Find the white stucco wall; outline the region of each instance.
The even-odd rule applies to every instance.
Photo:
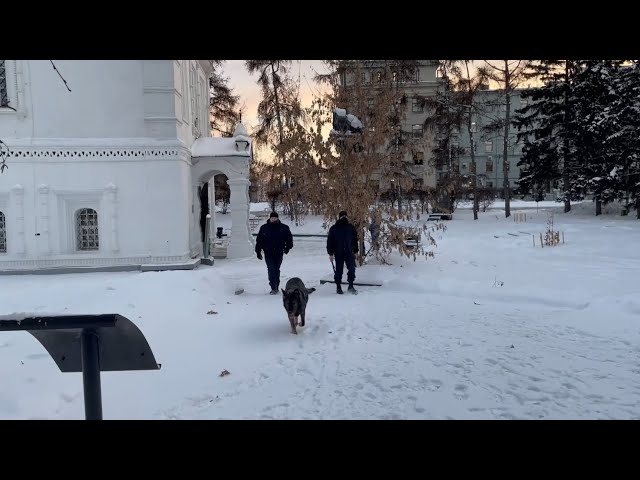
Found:
[[[5,213],[7,226],[7,253],[0,253],[0,269],[152,263],[177,263],[190,259],[189,233],[192,219],[192,189],[190,148],[194,140],[192,106],[188,72],[192,66],[202,86],[198,114],[202,118],[208,106],[208,89],[204,86],[206,62],[197,61],[156,60],[152,61],[53,61],[71,88],[69,92],[49,61],[7,61],[12,109],[0,109],[0,137],[11,149],[7,169],[0,176],[0,210]],[[81,206],[97,208],[99,216],[100,248],[98,252],[76,252],[71,221],[73,210]],[[186,87],[181,81],[186,72]],[[208,136],[208,128],[200,133]]]
[[[13,148],[14,152],[29,152],[29,156],[54,152],[47,162],[15,161],[0,177],[0,209],[5,213],[7,230],[7,252],[0,255],[0,266],[19,268],[43,266],[42,260],[49,259],[51,266],[74,265],[108,265],[133,263],[175,263],[189,259],[189,236],[191,203],[190,190],[190,167],[187,152],[178,150],[175,146],[152,150],[147,147],[94,148],[24,149]],[[81,207],[95,208],[99,216],[100,251],[76,252],[73,213]],[[95,162],[55,156],[64,152],[81,152],[92,155]],[[17,208],[17,192],[21,192],[23,209]]]

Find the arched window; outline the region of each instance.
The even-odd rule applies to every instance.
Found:
[[[7,83],[6,60],[0,60],[0,107],[5,107],[9,105],[9,101]]]
[[[82,208],[76,212],[75,218],[76,232],[76,249],[82,251],[95,250],[99,250],[98,216],[98,214],[94,209],[88,208]]]
[[[7,252],[6,229],[6,218],[4,213],[0,211],[0,253],[5,253]]]

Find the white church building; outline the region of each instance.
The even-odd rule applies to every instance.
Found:
[[[0,60],[0,148],[7,167],[0,175],[0,273],[35,273],[69,271],[189,269],[199,265],[203,254],[199,189],[208,181],[210,199],[214,198],[212,177],[220,172],[226,175],[230,186],[232,227],[226,257],[235,258],[253,255],[253,241],[249,225],[249,166],[252,159],[252,141],[243,125],[237,125],[234,138],[213,138],[209,126],[209,81],[211,62],[204,60],[58,60]]]

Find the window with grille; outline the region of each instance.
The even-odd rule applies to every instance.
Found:
[[[491,141],[486,141],[485,144],[485,152],[490,153],[492,152],[493,148],[493,142]]]
[[[423,137],[423,125],[421,124],[416,124],[412,125],[412,134],[414,138],[419,138]]]
[[[485,167],[485,171],[488,172],[493,172],[493,162],[491,158],[490,157],[486,160]]]
[[[76,249],[82,251],[99,250],[98,214],[94,209],[88,208],[82,208],[76,212]]]
[[[7,78],[5,60],[0,60],[0,107],[4,107],[9,105],[8,91],[7,86]]]
[[[421,101],[419,99],[415,98],[413,99],[412,100],[412,111],[415,112],[423,112],[424,110],[424,108]]]
[[[424,163],[424,152],[420,151],[416,151],[418,152],[415,152],[413,158],[415,166],[416,165],[423,165]]]
[[[3,212],[0,212],[0,253],[5,253],[7,252],[6,229],[6,218]]]

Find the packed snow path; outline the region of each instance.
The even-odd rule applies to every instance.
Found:
[[[264,262],[252,259],[216,263],[215,267],[189,272],[179,272],[0,277],[3,313],[30,311],[73,313],[121,313],[136,323],[144,333],[163,369],[157,372],[102,373],[104,418],[207,419],[227,418],[356,419],[499,419],[640,418],[640,301],[636,295],[640,256],[636,247],[640,241],[640,224],[628,219],[556,216],[556,223],[566,234],[567,244],[553,248],[533,248],[530,233],[544,231],[545,213],[533,214],[528,224],[517,224],[486,212],[476,224],[462,211],[440,237],[435,259],[411,261],[395,259],[393,267],[369,266],[358,270],[359,280],[383,280],[384,287],[360,287],[360,296],[336,295],[334,284],[319,285],[319,279],[332,276],[322,239],[299,239],[282,266],[282,284],[292,275],[319,289],[310,297],[306,325],[297,336],[291,335],[280,296],[269,296]],[[37,341],[24,332],[13,332],[0,335],[0,418],[84,418],[81,374],[62,374]],[[246,293],[233,296],[235,285],[241,284]]]

